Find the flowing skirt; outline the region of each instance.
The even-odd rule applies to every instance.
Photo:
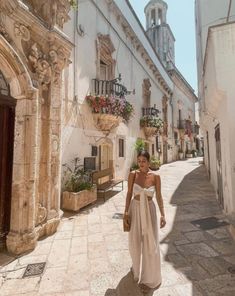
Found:
[[[151,288],[156,288],[161,284],[162,278],[161,280],[160,252],[158,236],[158,225],[157,220],[156,209],[155,205],[153,201],[149,201],[150,214],[151,218],[155,242],[154,247],[152,245],[151,250],[146,237],[142,235],[141,223],[140,214],[140,203],[137,199],[132,199],[130,207],[129,212],[131,219],[131,228],[129,234],[129,250],[132,260],[132,269],[135,280]]]

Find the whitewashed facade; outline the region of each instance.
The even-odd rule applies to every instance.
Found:
[[[200,113],[200,125],[203,131],[205,144],[205,161],[211,181],[215,188],[219,202],[226,213],[233,217],[235,212],[235,168],[234,143],[235,121],[234,114],[235,110],[234,97],[235,88],[233,79],[235,68],[234,45],[235,47],[235,25],[234,21],[235,9],[235,1],[202,1],[198,0],[196,4],[197,49],[198,63],[198,79],[199,91]]]
[[[96,146],[99,150],[96,159],[97,169],[102,169],[112,163],[116,176],[125,178],[134,160],[134,143],[138,137],[145,139],[144,133],[140,126],[140,118],[142,114],[142,107],[155,107],[161,111],[163,97],[170,98],[173,90],[173,83],[169,75],[155,53],[148,40],[142,27],[127,1],[99,1],[98,5],[92,1],[87,1],[79,5],[77,20],[85,32],[81,36],[76,33],[75,49],[76,61],[70,64],[69,78],[75,74],[75,79],[68,79],[67,93],[64,102],[64,118],[62,158],[64,162],[76,155],[82,158],[91,156],[92,146]],[[86,96],[93,92],[92,79],[110,80],[116,78],[121,74],[121,82],[131,93],[125,97],[134,107],[134,115],[127,124],[122,122],[107,135],[96,128],[91,110],[85,100]],[[114,72],[112,77],[102,67],[102,53],[99,47],[102,42],[107,42],[112,50],[110,59],[113,59]],[[150,152],[156,154],[156,138],[146,139]],[[119,158],[119,139],[124,139],[124,155]],[[145,89],[151,92],[148,99],[144,93]],[[71,30],[71,41],[74,35]],[[69,30],[72,25],[67,25]]]
[[[141,138],[146,141],[150,154],[154,154],[161,159],[161,163],[168,162],[178,159],[178,149],[180,145],[180,136],[175,137],[175,133],[179,134],[178,127],[178,113],[175,109],[182,109],[182,120],[187,119],[191,114],[192,126],[195,122],[195,102],[196,98],[191,88],[181,76],[173,75],[173,68],[168,69],[149,40],[144,30],[128,1],[104,1],[97,3],[93,1],[80,2],[78,11],[71,15],[72,21],[77,24],[77,31],[73,32],[71,23],[67,24],[66,33],[71,36],[71,40],[75,45],[73,59],[67,77],[72,77],[75,72],[74,79],[67,79],[67,83],[64,101],[63,144],[62,154],[63,162],[67,162],[72,157],[78,154],[81,159],[91,156],[92,146],[97,146],[98,154],[96,158],[96,169],[101,169],[112,163],[116,177],[126,177],[130,167],[135,161],[134,144],[137,138]],[[134,115],[128,123],[121,123],[107,135],[96,128],[93,115],[85,100],[86,96],[93,92],[92,78],[112,80],[120,74],[122,78],[121,82],[131,93],[125,97],[134,107]],[[159,116],[166,122],[162,136],[147,138],[139,124],[143,107],[155,107],[161,112]],[[111,49],[111,57],[106,62],[102,62],[102,51],[99,47],[105,38]],[[194,138],[188,139],[183,135],[182,146],[185,152],[187,144],[190,150],[195,147]],[[113,76],[109,76],[103,67],[108,64],[113,58]],[[124,155],[119,158],[119,139],[124,139]],[[163,1],[156,0],[149,3],[162,5]],[[174,57],[174,49],[172,48],[172,54]],[[177,76],[178,80],[172,76]]]

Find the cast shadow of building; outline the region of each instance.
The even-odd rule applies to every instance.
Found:
[[[213,188],[207,177],[206,171],[204,166],[199,166],[188,174],[184,178],[175,191],[172,196],[170,204],[176,208],[172,230],[166,230],[167,236],[160,242],[162,251],[164,255],[165,263],[162,267],[163,287],[171,289],[175,296],[190,296],[211,295],[215,296],[230,295],[235,295],[235,277],[228,273],[228,268],[235,265],[235,245],[229,233],[227,226],[205,230],[190,222],[210,217],[217,217],[222,220],[224,216],[218,202]]]

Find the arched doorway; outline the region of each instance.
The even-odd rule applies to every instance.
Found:
[[[10,89],[8,84],[1,71],[0,72],[0,134],[1,132],[0,141],[0,249],[5,248],[6,237],[10,229],[11,202],[12,179],[13,159],[14,135],[15,116],[15,112],[16,100],[10,96]]]

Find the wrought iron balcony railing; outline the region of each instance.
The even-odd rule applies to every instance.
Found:
[[[93,79],[93,89],[94,95],[101,96],[108,96],[113,95],[118,97],[122,97],[130,93],[125,86],[119,83],[118,83],[116,79],[112,80],[103,80]]]
[[[142,108],[142,115],[145,116],[153,116],[157,117],[159,115],[160,111],[154,107],[149,107],[151,108]]]

